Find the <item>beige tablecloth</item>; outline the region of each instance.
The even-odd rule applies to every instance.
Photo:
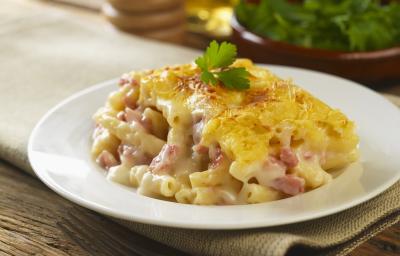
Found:
[[[74,92],[101,81],[116,77],[127,70],[155,67],[172,63],[182,63],[190,61],[200,53],[185,48],[158,43],[120,34],[105,28],[75,21],[69,15],[49,13],[41,10],[25,8],[9,0],[3,0],[0,10],[0,98],[1,105],[0,114],[0,157],[27,172],[32,173],[26,154],[27,141],[33,126],[48,109],[61,100]],[[302,248],[307,256],[311,251],[321,255],[334,254],[343,255],[373,235],[400,220],[400,184],[397,183],[384,193],[369,201],[356,207],[334,215],[307,222],[270,228],[230,231],[204,231],[169,228],[115,220],[121,224],[140,234],[189,253],[203,255],[283,255],[296,246]],[[391,98],[395,101],[400,105],[398,98]]]

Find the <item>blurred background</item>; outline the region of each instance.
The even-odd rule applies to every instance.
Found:
[[[237,45],[239,56],[251,58],[254,62],[294,66],[322,71],[345,77],[373,87],[400,83],[400,1],[356,0],[307,0],[303,1],[289,0],[131,0],[35,0],[45,5],[52,5],[58,8],[80,13],[89,12],[106,21],[105,26],[131,34],[162,41],[200,49],[204,49],[211,40],[231,41]]]
[[[73,5],[78,7],[87,8],[100,13],[116,28],[126,32],[154,39],[176,43],[198,48],[202,48],[206,47],[211,39],[224,40],[229,40],[232,34],[232,29],[230,23],[233,13],[233,8],[240,0],[137,0],[53,0],[56,2]]]

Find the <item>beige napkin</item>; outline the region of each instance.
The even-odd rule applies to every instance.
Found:
[[[91,85],[118,76],[127,70],[155,67],[172,63],[182,63],[190,61],[200,53],[187,49],[126,36],[106,29],[78,22],[63,14],[50,14],[34,8],[28,9],[9,0],[3,1],[0,16],[0,157],[28,172],[32,172],[26,156],[26,148],[29,135],[35,123],[53,105],[74,92]],[[169,228],[115,220],[136,232],[158,241],[189,253],[203,255],[284,255],[295,247],[300,248],[306,256],[312,251],[322,255],[333,254],[343,255],[373,235],[400,220],[400,184],[397,183],[384,193],[361,205],[337,214],[311,221],[278,227],[235,231],[204,231]],[[392,99],[400,103],[399,98],[393,97]]]
[[[100,10],[101,6],[106,0],[50,0],[52,1],[59,2],[63,3],[77,6],[87,8],[94,10]]]

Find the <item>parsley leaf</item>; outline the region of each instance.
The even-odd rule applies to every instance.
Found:
[[[199,68],[200,67],[203,70],[207,70],[208,68],[208,62],[205,57],[201,56],[203,57],[198,57],[195,61],[195,62]]]
[[[225,86],[226,87],[230,89],[238,89],[240,90],[244,89],[248,89],[250,85],[249,86],[249,81],[247,78],[249,75],[249,73],[245,68],[242,67],[238,68],[233,68],[216,73],[217,76],[220,81],[222,81]]]
[[[198,57],[195,61],[197,65],[202,71],[200,78],[203,82],[208,84],[217,85],[218,81],[222,83],[226,88],[239,90],[248,89],[250,85],[248,79],[249,73],[244,67],[238,68],[231,68],[229,67],[235,60],[237,54],[237,50],[235,45],[225,42],[223,42],[219,45],[215,40],[210,43],[203,56]]]
[[[217,84],[217,80],[212,73],[206,70],[204,70],[201,75],[201,77],[200,77],[202,81],[208,84],[209,83],[213,84],[211,85],[215,85]]]
[[[212,60],[213,66],[210,68],[215,68],[226,67],[232,64],[235,60],[237,53],[236,46],[232,44],[223,41],[218,50],[219,51],[212,55]],[[214,41],[212,41],[210,46],[217,45],[219,45]]]

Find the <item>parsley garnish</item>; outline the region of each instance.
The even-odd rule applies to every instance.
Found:
[[[241,90],[249,88],[249,79],[248,81],[249,72],[245,68],[241,67],[228,67],[236,60],[237,51],[236,46],[230,43],[223,42],[219,45],[215,40],[210,43],[203,56],[197,58],[195,62],[202,72],[200,79],[205,83],[215,85],[219,82],[227,88]]]

